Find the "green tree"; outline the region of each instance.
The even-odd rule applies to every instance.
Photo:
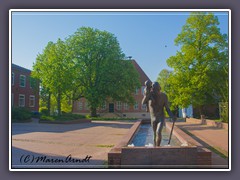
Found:
[[[107,98],[133,103],[133,93],[136,88],[140,86],[139,77],[131,62],[132,61],[123,60],[125,56],[122,52],[116,37],[111,33],[91,28],[82,27],[64,41],[60,39],[55,43],[49,42],[41,54],[37,55],[36,62],[33,67],[33,77],[37,78],[41,81],[41,85],[44,91],[41,92],[45,94],[45,102],[47,102],[48,109],[55,109],[55,104],[57,104],[57,110],[60,115],[62,110],[62,105],[64,105],[64,110],[69,111],[70,101],[72,101],[72,103],[82,97],[86,98],[90,107],[92,116],[96,116],[96,111]],[[52,99],[55,97],[56,101]]]
[[[66,41],[68,48],[68,53],[72,62],[75,66],[74,67],[74,87],[79,87],[72,91],[73,99],[76,100],[80,97],[84,97],[87,99],[91,112],[91,116],[96,116],[96,112],[98,107],[100,107],[107,98],[111,98],[114,100],[125,100],[126,102],[130,102],[133,100],[132,93],[135,89],[135,88],[140,86],[139,78],[136,71],[130,61],[125,61],[123,60],[125,56],[122,52],[119,44],[116,37],[112,34],[105,31],[101,31],[97,29],[82,27],[76,31],[73,35],[69,36]]]
[[[39,79],[41,82],[42,87],[43,87],[47,90],[49,95],[54,94],[56,98],[57,104],[57,111],[60,116],[61,112],[61,99],[64,93],[66,93],[72,85],[72,80],[71,65],[72,65],[67,52],[66,51],[66,46],[65,42],[60,39],[55,43],[51,42],[49,42],[43,51],[43,53],[38,55],[36,59],[36,63],[33,65],[33,69],[32,76]],[[47,106],[50,107],[50,104]],[[48,98],[51,99],[51,97]]]
[[[168,80],[170,76],[171,72],[170,70],[164,69],[159,73],[157,80],[157,83],[158,81],[161,87],[161,91],[164,92],[166,92],[166,88],[167,89],[169,85]]]
[[[217,17],[210,13],[199,12],[195,12],[190,15],[182,29],[182,31],[175,40],[175,44],[181,46],[181,50],[177,52],[175,56],[170,57],[167,61],[167,64],[174,69],[168,80],[170,87],[169,92],[174,100],[173,102],[183,107],[186,107],[191,104],[202,107],[204,104],[215,103],[223,99],[221,91],[222,89],[226,89],[225,85],[228,77],[223,69],[228,72],[228,49],[227,34],[220,34],[220,30],[218,27],[219,23]]]
[[[48,110],[47,114],[50,115],[51,105],[51,91],[50,93],[49,89],[46,88],[41,86],[40,89],[40,107],[43,108],[43,107],[47,108],[47,112]]]
[[[178,104],[174,103],[174,101],[173,101],[175,97],[174,95],[176,94],[170,92],[171,84],[169,83],[169,79],[173,72],[171,70],[163,69],[159,74],[157,79],[157,83],[158,81],[161,87],[161,91],[167,94],[168,95],[168,99],[171,111],[176,115],[177,113],[178,108]],[[168,114],[164,108],[164,112],[167,117],[168,115]]]

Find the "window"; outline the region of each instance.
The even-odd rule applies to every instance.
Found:
[[[124,110],[128,110],[129,108],[128,103],[124,103]]]
[[[81,102],[79,102],[79,110],[83,110],[83,103]]]
[[[14,81],[15,75],[12,71],[12,87],[14,85]]]
[[[121,110],[121,107],[122,105],[120,101],[117,101],[117,110]]]
[[[33,79],[31,78],[29,78],[30,88],[33,88]]]
[[[138,94],[139,89],[137,88],[136,87],[135,94],[135,95],[139,95]]]
[[[86,100],[85,105],[85,110],[89,110],[88,103]]]
[[[143,86],[142,85],[141,91],[142,95],[144,95],[144,91],[145,87]]]
[[[19,107],[25,107],[25,95],[20,94],[19,97]]]
[[[37,80],[34,78],[30,76],[29,79],[30,88],[32,88],[37,87],[38,83],[37,85]]]
[[[35,107],[35,96],[34,95],[30,95],[29,100],[29,107]]]
[[[137,110],[138,110],[138,102],[136,101],[134,105],[134,109]]]
[[[142,104],[142,110],[146,110],[146,104]]]
[[[102,110],[105,110],[106,108],[106,103],[105,101],[102,105]]]
[[[20,75],[20,87],[25,87],[26,85],[26,76],[24,75]]]

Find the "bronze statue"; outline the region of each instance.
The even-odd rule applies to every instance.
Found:
[[[148,107],[150,113],[151,121],[151,125],[153,129],[154,135],[154,146],[160,146],[162,137],[162,131],[165,120],[164,110],[164,106],[165,108],[171,119],[172,118],[174,122],[176,119],[170,109],[168,103],[168,98],[166,94],[162,92],[161,93],[161,88],[158,82],[153,82],[151,87],[149,91],[147,89],[150,87],[147,87],[148,82],[147,81],[145,82],[146,88],[146,93],[144,93],[144,98],[143,96],[142,104],[146,104]]]
[[[146,81],[145,81],[144,96],[145,97],[149,94],[150,94],[151,89],[152,85],[151,87],[151,82],[152,81],[148,80]],[[148,101],[146,101],[141,104],[144,104],[146,105],[146,111],[149,112],[149,110]]]

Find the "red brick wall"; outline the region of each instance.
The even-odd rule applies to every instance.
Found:
[[[177,130],[177,138],[182,136],[185,140],[189,146],[173,146],[167,147],[169,146],[153,147],[127,147],[130,141],[142,123],[147,123],[148,121],[144,120],[137,122],[132,126],[128,132],[119,143],[112,148],[108,154],[108,164],[110,168],[118,168],[122,165],[163,165],[158,167],[162,167],[166,168],[168,164],[170,168],[174,167],[175,168],[210,168],[212,164],[212,155],[211,151],[203,147],[203,145],[199,143],[176,126],[173,134],[176,134],[175,131]],[[166,123],[166,126],[170,126],[170,123]],[[140,166],[141,169],[143,166]],[[125,166],[121,166],[124,168]],[[134,167],[130,166],[128,167]]]
[[[138,107],[136,110],[133,105],[128,104],[128,109],[125,109],[124,104],[124,102],[121,102],[121,106],[118,110],[117,101],[113,102],[107,102],[106,100],[106,108],[104,109],[100,109],[99,112],[109,112],[109,103],[114,103],[114,110],[115,112],[128,113],[137,113],[146,112],[146,110],[144,109],[142,109],[142,104],[141,104],[143,97],[143,95],[142,90],[143,86],[137,90],[137,94],[136,92],[133,93],[135,101],[138,102]],[[75,101],[74,103],[73,112],[76,113],[88,113],[90,112],[89,109],[86,108],[86,100],[85,98],[81,98],[79,101]],[[80,103],[82,103],[82,108],[80,111]]]
[[[11,104],[12,102],[12,97],[13,99],[13,105],[11,106],[18,107],[19,105],[19,96],[20,94],[25,95],[25,107],[31,110],[32,111],[39,111],[39,88],[36,90],[30,87],[30,77],[31,71],[24,68],[18,67],[12,67],[12,73],[14,73],[14,84],[12,84],[11,93]],[[20,75],[24,75],[26,76],[25,87],[20,87]],[[34,107],[30,107],[29,104],[30,97],[31,95],[35,96],[35,103]],[[10,83],[12,83],[11,81]],[[13,93],[13,97],[12,95]]]

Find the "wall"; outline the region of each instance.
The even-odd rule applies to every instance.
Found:
[[[25,107],[31,110],[32,111],[39,111],[39,88],[36,89],[36,90],[30,87],[30,77],[31,71],[24,68],[12,66],[12,71],[14,74],[14,84],[12,85],[11,92],[11,96],[13,93],[13,106],[18,107],[19,105],[19,95],[21,94],[25,95]],[[25,87],[20,87],[20,75],[25,75],[26,77],[26,82]],[[35,97],[35,103],[34,107],[30,107],[29,104],[30,95],[34,95]]]
[[[219,128],[222,128],[228,130],[228,123],[217,122],[213,120],[206,119],[204,123],[203,123],[201,119],[193,118],[186,118],[186,122],[191,123],[196,123],[203,124]]]
[[[151,148],[147,147],[126,147],[138,129],[141,123],[146,123],[145,119],[144,122],[140,121],[135,123],[129,131],[124,137],[121,142],[112,148],[108,154],[108,161],[109,167],[114,168],[123,168],[127,167],[134,168],[141,168],[151,165],[151,167],[167,168],[185,168],[183,167],[189,168],[194,167],[198,168],[205,167],[211,167],[212,162],[211,159],[211,151],[203,147],[203,145],[196,141],[191,137],[176,127],[174,129],[174,134],[180,138],[182,142],[187,142],[188,146],[164,147],[165,146],[159,147],[155,147]],[[167,129],[171,129],[171,123],[166,123]]]
[[[143,90],[144,86],[143,86],[136,91],[133,95],[136,102],[138,102],[138,108],[134,108],[134,105],[132,105],[128,104],[128,108],[126,109],[124,106],[124,102],[121,102],[121,105],[118,109],[118,102],[116,101],[106,100],[104,108],[100,108],[97,113],[103,116],[104,114],[109,113],[109,104],[113,103],[114,105],[114,113],[118,114],[121,117],[127,117],[144,118],[148,118],[150,117],[149,113],[146,112],[146,108],[143,108],[141,103],[143,98]],[[90,111],[87,102],[85,98],[82,98],[78,101],[76,101],[74,102],[73,113],[86,114],[90,114]],[[145,117],[144,115],[145,113]]]

